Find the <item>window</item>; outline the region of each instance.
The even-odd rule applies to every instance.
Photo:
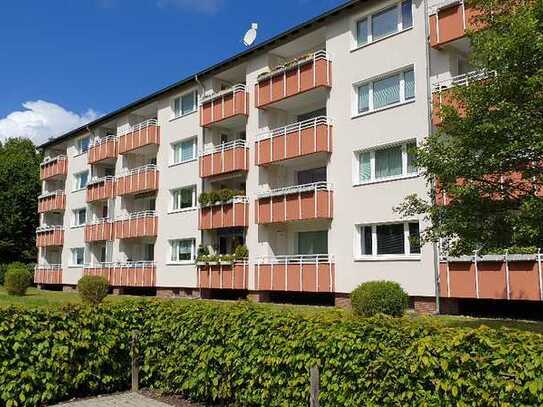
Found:
[[[385,9],[377,13],[363,18],[356,23],[356,46],[362,46],[410,28],[413,24],[412,5],[412,0],[405,0],[394,6]]]
[[[175,190],[172,191],[172,210],[175,211],[196,207],[196,186],[189,186],[191,187],[186,187]]]
[[[327,178],[326,171],[326,167],[313,168],[315,169],[304,170],[297,172],[297,179],[298,185],[302,185],[319,182],[326,182]]]
[[[388,106],[406,102],[415,98],[415,84],[414,71],[412,68],[407,70],[365,83],[357,86],[357,94],[358,98],[357,107],[358,114],[383,108]]]
[[[147,261],[154,261],[154,244],[150,243],[149,244],[145,244],[144,249],[144,260]]]
[[[372,225],[364,225],[359,227],[360,247],[360,255],[363,256],[417,255],[421,253],[420,246],[419,222],[405,222],[403,223],[384,224]]]
[[[74,175],[75,179],[75,183],[74,188],[75,191],[80,190],[86,188],[88,181],[88,171],[84,171]]]
[[[90,144],[90,137],[82,137],[84,138],[80,138],[77,142],[77,148],[78,154],[82,154],[88,151]]]
[[[71,249],[72,253],[72,264],[75,265],[84,265],[85,255],[85,250],[84,246],[79,248],[75,248]]]
[[[356,183],[363,183],[396,178],[413,175],[417,175],[417,169],[414,163],[414,150],[417,144],[414,141],[373,150],[360,152],[358,155],[358,171]]]
[[[183,240],[176,240],[170,241],[171,251],[171,255],[170,260],[175,263],[184,262],[193,262],[195,259],[195,239],[185,239]]]
[[[73,226],[82,226],[86,224],[86,208],[80,208],[82,209],[78,209],[74,210],[74,219]]]
[[[197,141],[196,137],[191,139],[173,144],[173,163],[176,164],[192,160],[197,158]]]
[[[298,254],[301,255],[328,254],[328,231],[317,231],[313,232],[298,232]]]
[[[174,99],[174,117],[180,117],[195,111],[197,106],[197,91],[192,91],[181,96]]]

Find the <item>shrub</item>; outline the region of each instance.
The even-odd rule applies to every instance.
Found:
[[[7,270],[7,264],[0,264],[0,285],[4,285],[5,274]]]
[[[198,201],[201,206],[205,206],[209,204],[209,194],[206,192],[201,192],[199,196]]]
[[[204,256],[208,256],[209,254],[209,250],[207,246],[200,244],[197,251],[197,256],[198,258]]]
[[[249,253],[248,249],[246,245],[238,245],[235,250],[235,254],[234,255],[236,260],[240,260],[245,259],[249,257]]]
[[[221,199],[219,194],[215,191],[212,191],[208,193],[208,196],[209,204],[214,204],[220,201]]]
[[[226,189],[221,189],[218,193],[222,202],[225,203],[229,201],[235,196],[235,192],[233,190],[224,188]]]
[[[101,303],[108,294],[108,281],[104,277],[98,276],[91,276],[87,275],[82,277],[78,282],[78,290],[81,297],[84,302],[90,304],[95,305]]]
[[[4,279],[4,285],[9,295],[25,296],[27,289],[32,285],[33,276],[26,265],[19,262],[15,262],[8,265],[6,271]]]
[[[392,316],[402,316],[407,308],[408,304],[408,296],[398,283],[390,281],[371,281],[359,285],[351,294],[351,298],[353,309],[357,314],[365,316],[373,316],[380,313]]]

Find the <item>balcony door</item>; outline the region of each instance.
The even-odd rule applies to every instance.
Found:
[[[297,181],[298,185],[303,185],[312,183],[321,182],[321,181],[326,182],[327,178],[326,171],[326,167],[315,168],[301,171],[297,172]]]
[[[328,231],[314,231],[310,232],[298,232],[298,255],[304,255],[328,254]]]

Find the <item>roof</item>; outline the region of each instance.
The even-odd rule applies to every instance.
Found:
[[[286,31],[275,36],[252,48],[248,49],[209,67],[204,69],[153,93],[137,100],[82,126],[41,144],[38,148],[42,149],[63,141],[84,131],[91,127],[97,126],[115,118],[128,111],[137,108],[158,98],[171,91],[181,87],[195,80],[194,78],[211,74],[227,67],[242,59],[254,54],[261,52],[273,46],[278,46],[278,42],[283,42],[291,38],[300,36],[306,31],[316,25],[322,24],[325,20],[338,14],[354,6],[364,0],[350,0],[318,16],[304,22]]]

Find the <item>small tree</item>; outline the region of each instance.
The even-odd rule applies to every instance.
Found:
[[[32,274],[26,265],[19,262],[15,262],[8,265],[4,280],[5,278],[4,285],[9,295],[24,296],[27,290],[32,284]]]
[[[105,278],[98,276],[83,276],[78,283],[78,290],[83,302],[93,305],[96,305],[100,303],[104,300],[108,293],[108,282]]]
[[[371,281],[359,285],[351,294],[351,300],[353,309],[356,314],[367,316],[373,316],[380,313],[392,316],[402,316],[407,308],[408,304],[408,296],[398,283],[390,281]]]

